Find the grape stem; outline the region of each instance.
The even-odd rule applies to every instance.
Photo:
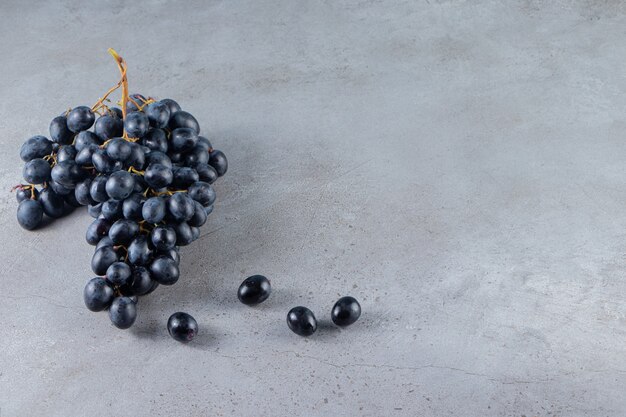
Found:
[[[136,104],[129,96],[128,90],[127,69],[127,65],[123,58],[112,48],[109,48],[108,51],[116,61],[121,77],[117,84],[109,89],[92,107],[91,110],[95,112],[101,109],[109,110],[104,101],[108,101],[108,96],[121,87],[122,89],[122,98],[121,103],[123,120],[126,118],[126,106],[129,100]],[[123,138],[128,139],[127,133],[124,128],[123,134]]]

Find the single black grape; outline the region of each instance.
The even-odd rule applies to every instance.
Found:
[[[145,113],[137,111],[132,112],[128,113],[124,122],[124,128],[129,136],[132,138],[140,138],[144,136],[147,132],[150,126],[149,120]]]
[[[85,131],[93,125],[95,118],[94,114],[89,107],[83,106],[78,106],[70,111],[67,117],[67,126],[70,131],[75,132]]]
[[[147,134],[141,139],[140,143],[145,146],[152,150],[161,152],[166,153],[168,150],[168,145],[167,136],[164,130],[158,128],[154,128],[149,130]]]
[[[107,176],[96,176],[92,181],[90,185],[90,195],[93,200],[99,203],[102,203],[109,200],[109,196],[106,191],[106,185],[108,178]]]
[[[209,153],[204,149],[205,148],[198,143],[193,148],[184,155],[184,161],[183,159],[184,164],[190,167],[194,167],[199,164],[207,164],[210,158]]]
[[[132,241],[128,247],[128,261],[133,265],[138,265],[140,266],[148,264],[152,258],[152,251],[149,246],[148,241],[148,237],[145,235],[139,235]]]
[[[172,259],[168,257],[164,256],[159,256],[151,263],[149,269],[152,279],[163,285],[172,285],[178,281],[179,277],[179,269],[177,263]]]
[[[53,218],[57,218],[62,217],[65,213],[65,203],[61,195],[60,195],[50,188],[45,188],[40,192],[39,201],[43,209],[44,213],[48,216]]]
[[[17,213],[17,219],[20,226],[27,230],[33,230],[38,227],[41,223],[43,218],[44,211],[42,206],[40,202],[36,200],[27,199],[20,202],[18,206]]]
[[[175,230],[170,226],[165,225],[161,226],[158,226],[153,229],[150,234],[152,243],[157,250],[165,250],[174,248],[176,244],[176,234]]]
[[[153,281],[148,270],[142,266],[134,266],[132,272],[132,280],[131,289],[134,294],[139,296],[144,295],[150,292],[157,283]]]
[[[142,146],[136,143],[130,142],[131,149],[131,153],[129,157],[126,161],[126,165],[134,168],[138,170],[142,170],[146,163],[145,154],[144,150]]]
[[[128,197],[133,192],[134,188],[134,179],[130,172],[124,171],[116,171],[110,175],[106,183],[106,191],[109,197],[116,200],[122,200]]]
[[[113,263],[107,268],[106,275],[107,280],[112,284],[116,286],[120,286],[130,284],[132,283],[132,272],[130,266],[124,262],[118,262]]]
[[[56,155],[57,162],[62,162],[68,160],[75,160],[76,157],[78,152],[74,146],[72,145],[63,145],[65,146],[61,146],[57,152],[57,157]]]
[[[187,222],[190,226],[195,227],[199,227],[203,226],[206,222],[208,215],[206,212],[204,207],[198,202],[194,200],[194,213],[192,217]]]
[[[123,216],[123,202],[119,200],[110,199],[103,203],[101,211],[101,215],[107,220],[113,222],[122,218]]]
[[[174,227],[176,234],[176,241],[177,245],[181,246],[185,246],[189,244],[194,240],[193,233],[190,226],[186,222],[182,222],[175,225]]]
[[[180,110],[173,113],[170,117],[169,121],[168,126],[170,130],[174,130],[178,128],[188,128],[192,129],[198,135],[200,131],[199,122],[190,113]]]
[[[153,102],[146,106],[144,111],[148,119],[151,126],[158,128],[163,128],[167,127],[170,117],[170,109],[167,103],[159,102]]]
[[[109,308],[109,316],[112,323],[119,329],[128,329],[133,325],[137,317],[136,300],[131,299],[130,297],[123,296],[121,297],[116,297]]]
[[[189,342],[198,334],[198,325],[195,319],[190,315],[183,312],[178,312],[173,314],[172,314],[168,320],[167,326],[169,334],[176,340],[182,342]]]
[[[149,165],[144,174],[144,178],[149,186],[155,189],[159,189],[167,186],[172,183],[173,177],[173,173],[171,169],[161,164],[153,164],[155,163]]]
[[[250,305],[256,305],[266,300],[269,296],[271,292],[271,285],[269,280],[265,276],[259,275],[254,275],[245,279],[240,286],[238,290],[238,298],[243,304]]]
[[[62,145],[68,145],[72,143],[74,137],[74,133],[67,127],[67,118],[64,116],[59,116],[54,118],[51,122],[49,127],[50,137],[52,141],[58,143]]]
[[[107,236],[107,235],[111,225],[109,221],[102,218],[95,219],[88,227],[86,234],[86,240],[88,244],[93,245],[97,245],[103,237]]]
[[[146,155],[146,162],[148,166],[152,164],[159,164],[171,169],[173,168],[173,164],[169,156],[164,153],[160,151],[153,150]]]
[[[50,165],[46,160],[39,158],[30,161],[25,164],[23,170],[23,176],[26,181],[31,184],[41,184],[45,182],[50,180],[51,169]]]
[[[339,326],[347,326],[352,324],[358,320],[361,314],[361,309],[360,305],[356,299],[350,296],[346,296],[339,299],[332,308],[331,315],[332,321]]]
[[[39,195],[39,191],[33,186],[28,185],[24,186],[20,186],[16,188],[16,198],[18,203],[28,199],[37,199]]]
[[[218,179],[218,175],[216,169],[211,166],[205,163],[200,163],[195,166],[195,169],[199,176],[199,181],[205,182],[209,184],[213,183]]]
[[[90,191],[92,180],[93,179],[88,177],[82,181],[77,184],[74,190],[74,194],[78,202],[82,205],[91,205],[97,203],[91,196]]]
[[[177,222],[184,222],[192,218],[194,214],[195,207],[194,202],[191,198],[184,193],[176,193],[167,199],[167,205],[168,211],[172,218]]]
[[[144,198],[142,194],[138,193],[133,193],[128,198],[123,201],[123,214],[124,218],[132,220],[139,221],[143,220],[142,214],[142,210],[144,202]]]
[[[210,184],[199,181],[189,186],[187,195],[192,199],[198,202],[204,206],[212,205],[215,201],[216,195],[214,190]]]
[[[100,138],[93,133],[89,131],[83,131],[77,134],[73,145],[79,153],[83,148],[92,145],[100,145]]]
[[[228,163],[227,159],[225,155],[222,151],[217,150],[213,150],[210,154],[209,163],[217,172],[220,177],[224,175],[227,171],[228,167]]]
[[[30,138],[21,146],[20,151],[20,156],[23,161],[27,162],[33,159],[37,158],[41,158],[52,153],[52,147],[53,143],[43,136],[38,135]]]
[[[182,110],[181,109],[180,105],[175,101],[171,99],[163,99],[159,101],[161,102],[159,103],[165,104],[168,108],[170,112],[170,116],[178,111]]]
[[[198,136],[196,131],[194,129],[186,127],[180,127],[172,130],[170,138],[171,149],[175,152],[185,152],[193,149],[196,144],[198,140]]]
[[[111,227],[108,234],[112,241],[117,245],[125,245],[129,244],[132,240],[139,232],[139,228],[138,224],[134,221],[126,219],[120,219],[115,222]]]
[[[106,280],[100,277],[94,277],[85,286],[83,294],[86,307],[90,310],[95,312],[104,310],[110,306],[114,298],[114,291],[113,289]]]
[[[163,220],[165,216],[166,212],[166,205],[164,199],[160,197],[152,197],[146,200],[142,208],[142,215],[143,219],[150,223],[156,224]]]
[[[127,161],[130,157],[132,152],[132,148],[129,142],[122,138],[115,138],[106,144],[106,152],[109,157],[113,160],[123,162]]]
[[[178,167],[173,170],[173,177],[172,186],[178,189],[183,189],[188,188],[192,184],[200,180],[198,172],[194,169],[190,167]]]
[[[77,183],[84,179],[85,175],[85,171],[74,161],[64,161],[56,164],[51,170],[51,177],[53,181],[69,189],[74,189]]]
[[[94,133],[103,141],[113,138],[122,136],[124,127],[124,124],[121,118],[117,116],[114,112],[109,113],[111,114],[106,114],[98,118],[95,123],[94,129]]]
[[[287,318],[288,327],[295,333],[301,336],[310,336],[317,330],[317,321],[312,311],[305,307],[301,306],[293,307],[288,313]]]
[[[92,258],[91,264],[92,270],[95,274],[101,276],[105,275],[108,268],[111,264],[119,260],[119,255],[115,249],[111,246],[105,246],[96,250]]]

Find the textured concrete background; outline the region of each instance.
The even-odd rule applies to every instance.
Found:
[[[625,416],[626,371],[626,209],[626,9],[621,1],[482,2],[396,1],[266,1],[232,2],[98,1],[68,0],[36,3],[3,0],[0,6],[0,171],[2,248],[0,252],[0,416],[326,416]],[[15,197],[6,191],[22,177],[17,148],[28,136],[47,133],[48,120],[70,106],[91,104],[118,79],[117,69],[105,48],[115,47],[128,60],[131,91],[175,99],[198,117],[206,134],[230,157],[230,173],[217,185],[218,203],[199,241],[184,249],[180,283],[140,300],[138,321],[131,331],[113,329],[106,315],[88,312],[81,301],[92,251],[82,238],[91,219],[83,209],[33,234],[20,229],[15,220]],[[275,291],[266,304],[252,310],[236,301],[239,281],[256,272],[271,277]],[[168,316],[179,309],[194,314],[202,327],[198,339],[187,347],[171,340],[164,326]],[[327,324],[332,303],[346,293],[361,299],[364,315],[354,327],[340,331]],[[284,323],[287,310],[298,304],[310,306],[322,323],[318,333],[307,339],[294,336]]]

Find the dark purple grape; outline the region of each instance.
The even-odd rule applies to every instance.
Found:
[[[293,308],[288,312],[287,319],[288,327],[295,333],[301,336],[310,336],[317,330],[317,321],[312,311],[305,307],[299,306]]]
[[[216,171],[220,177],[224,175],[227,171],[228,167],[228,162],[223,152],[218,150],[213,150],[210,154],[209,163]]]
[[[176,244],[176,234],[175,230],[170,226],[165,225],[161,226],[158,226],[153,229],[150,234],[152,243],[157,250],[164,250],[173,249]]]
[[[58,116],[53,119],[50,124],[49,130],[52,141],[62,145],[68,145],[72,143],[74,137],[74,133],[67,128],[67,118],[64,116]]]
[[[170,138],[171,149],[175,152],[186,152],[194,148],[198,140],[198,136],[196,131],[191,128],[185,127],[180,127],[172,130]]]
[[[198,325],[195,319],[189,314],[181,312],[176,313],[172,314],[168,320],[167,328],[171,337],[180,342],[189,342],[198,334]]]
[[[199,124],[193,115],[187,112],[180,110],[171,115],[168,125],[169,129],[172,130],[179,128],[188,128],[193,129],[196,134],[199,134],[200,130]]]
[[[128,329],[133,325],[137,316],[136,303],[133,299],[123,296],[121,297],[116,297],[113,301],[109,309],[109,316],[112,323],[119,329]]]
[[[171,99],[163,99],[159,101],[161,102],[160,103],[167,105],[168,108],[170,112],[170,116],[178,111],[182,110],[181,109],[180,105],[175,101]]]
[[[21,146],[20,151],[20,157],[23,161],[27,162],[33,159],[38,158],[42,158],[47,155],[51,154],[53,150],[52,147],[53,143],[43,136],[38,135],[30,138]]]
[[[155,189],[159,189],[167,186],[172,183],[173,178],[173,174],[171,169],[163,165],[154,163],[149,165],[144,174],[144,178],[149,186]]]
[[[269,280],[265,276],[259,275],[254,275],[245,279],[240,286],[238,290],[238,298],[243,304],[250,305],[256,305],[266,300],[269,296],[271,292],[271,285]]]
[[[92,258],[91,265],[92,270],[96,275],[103,276],[105,275],[107,270],[110,265],[119,260],[119,255],[115,249],[111,246],[105,246],[96,250]]]
[[[124,128],[130,138],[140,138],[144,136],[147,132],[150,126],[149,118],[142,112],[136,111],[128,113],[124,122]]]
[[[361,307],[357,300],[350,296],[346,296],[339,299],[332,308],[331,315],[332,321],[339,326],[347,326],[352,324],[358,320],[361,314]]]
[[[120,219],[115,222],[111,227],[108,234],[112,241],[117,245],[126,245],[130,243],[139,232],[139,228],[138,224],[134,221],[125,219]]]
[[[154,102],[147,105],[144,111],[148,119],[151,126],[158,128],[163,128],[167,127],[170,117],[170,109],[167,103],[158,102]]]
[[[33,230],[37,228],[41,223],[43,218],[44,211],[42,206],[40,202],[36,200],[26,199],[19,203],[17,211],[17,219],[20,226],[27,230]]]
[[[45,182],[50,180],[51,169],[50,165],[46,160],[39,158],[30,161],[25,164],[23,170],[23,176],[26,181],[31,184],[41,184]]]
[[[161,222],[165,216],[166,212],[166,205],[164,199],[160,197],[150,197],[144,204],[142,208],[142,215],[143,219],[149,223],[155,224]]]
[[[67,126],[70,131],[75,132],[85,131],[93,125],[95,118],[94,114],[89,107],[84,106],[80,106],[71,110],[67,116]]]
[[[139,235],[131,242],[128,248],[128,261],[133,265],[138,265],[140,266],[147,265],[150,261],[152,257],[152,251],[149,246],[148,239],[146,235]]]
[[[216,195],[214,190],[210,184],[199,181],[191,185],[188,189],[188,196],[192,199],[198,202],[204,206],[212,205],[215,201]]]
[[[98,218],[91,223],[87,229],[86,236],[86,240],[88,244],[93,245],[97,245],[103,238],[107,236],[109,229],[111,225],[109,221],[105,219]]]
[[[100,117],[96,120],[94,128],[94,133],[103,141],[105,141],[112,138],[119,137],[123,135],[124,124],[121,118],[116,115],[113,111]]]
[[[151,263],[149,269],[152,279],[163,285],[172,285],[178,281],[179,277],[179,270],[178,266],[175,261],[168,257],[164,256],[159,256]]]
[[[110,306],[114,298],[114,291],[107,281],[99,276],[90,280],[85,286],[83,294],[86,307],[90,310],[95,312],[104,310]]]
[[[43,209],[43,212],[48,216],[53,218],[57,218],[62,217],[65,213],[65,203],[61,195],[58,194],[50,188],[45,188],[40,192],[39,201]]]

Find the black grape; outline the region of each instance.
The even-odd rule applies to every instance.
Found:
[[[28,230],[33,230],[41,224],[43,217],[44,212],[40,201],[27,199],[20,202],[17,211],[17,220],[21,227]]]
[[[84,106],[80,106],[71,110],[67,116],[67,126],[70,131],[75,132],[85,131],[93,125],[95,118],[94,114],[89,107]]]
[[[173,313],[168,320],[167,326],[169,334],[176,340],[182,342],[189,342],[198,334],[198,325],[195,319],[189,314],[181,312]]]
[[[109,308],[109,316],[112,323],[119,329],[128,329],[133,325],[136,319],[137,315],[136,302],[128,297],[123,296],[121,297],[116,297]]]
[[[114,291],[113,289],[106,280],[100,277],[94,277],[85,286],[83,294],[85,304],[88,309],[95,312],[104,310],[110,306],[114,298]]]

